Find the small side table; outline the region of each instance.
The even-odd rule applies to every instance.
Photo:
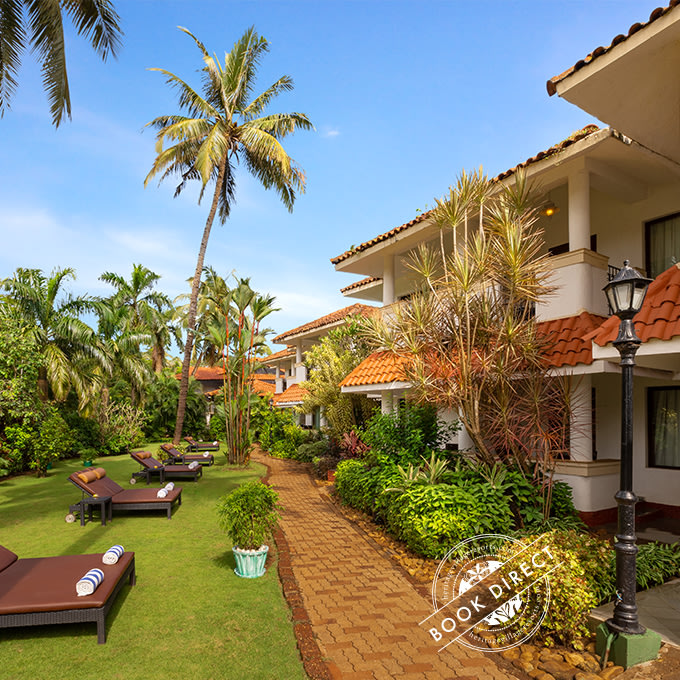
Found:
[[[88,512],[89,516],[89,521],[93,521],[93,511],[96,506],[100,512],[102,526],[105,526],[107,522],[112,520],[112,505],[110,496],[98,496],[96,497],[89,497],[83,498],[80,502],[70,506],[70,513],[79,512],[81,526],[85,525],[85,513]]]

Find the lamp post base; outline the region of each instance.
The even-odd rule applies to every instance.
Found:
[[[611,643],[608,659],[616,665],[621,666],[625,669],[657,658],[661,644],[661,638],[659,634],[647,629],[643,634],[629,634],[623,633],[617,634]],[[601,657],[607,646],[607,640],[612,633],[606,623],[601,623],[596,630],[596,654]]]

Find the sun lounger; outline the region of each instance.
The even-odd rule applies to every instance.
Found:
[[[136,581],[134,552],[125,552],[115,565],[102,564],[102,553],[94,554],[18,559],[17,555],[0,545],[0,628],[43,625],[93,622],[97,624],[98,644],[106,643],[106,617],[118,593],[127,581],[134,586]],[[105,578],[92,595],[77,596],[76,583],[86,572],[95,567],[102,570]]]
[[[141,466],[140,471],[133,473],[133,477],[129,480],[131,484],[136,483],[137,477],[145,477],[147,485],[153,475],[159,475],[161,484],[164,483],[166,478],[185,478],[197,481],[198,477],[203,475],[201,466],[191,467],[188,465],[165,465],[153,457],[151,453],[147,452],[134,452],[129,455]]]
[[[170,443],[160,445],[161,450],[169,457],[163,461],[164,463],[181,464],[186,464],[195,461],[202,465],[212,465],[214,462],[214,456],[208,452],[191,454],[182,452]]]
[[[181,487],[177,487],[168,493],[166,497],[160,499],[156,495],[158,490],[153,488],[137,489],[125,489],[106,476],[104,468],[87,468],[83,471],[73,473],[68,477],[69,481],[81,490],[84,496],[93,497],[102,499],[110,496],[111,510],[166,510],[167,518],[171,519],[172,508],[174,504],[181,505]]]
[[[194,440],[191,436],[184,437],[184,441],[187,442],[187,451],[201,452],[206,451],[219,451],[220,446],[220,442],[218,441],[207,442]]]

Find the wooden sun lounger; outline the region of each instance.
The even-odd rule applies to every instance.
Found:
[[[97,626],[97,637],[99,645],[106,643],[106,617],[118,594],[127,581],[132,587],[136,581],[134,552],[125,552],[115,565],[102,564],[102,553],[94,554],[18,559],[17,555],[0,545],[0,628],[28,626],[94,622]],[[76,592],[76,582],[91,569],[96,567],[104,572],[104,580],[91,596],[78,596]]]
[[[182,452],[170,443],[168,444],[161,444],[160,448],[169,457],[164,462],[175,464],[184,464],[196,461],[203,465],[213,465],[214,461],[214,455],[207,452],[191,454]]]
[[[172,508],[174,504],[181,505],[181,497],[182,487],[176,487],[163,498],[157,498],[157,489],[150,488],[138,489],[125,489],[106,476],[104,468],[86,468],[85,470],[71,474],[67,479],[89,497],[104,498],[110,497],[111,510],[165,510],[169,521],[172,516]]]
[[[194,440],[191,436],[184,437],[184,441],[187,442],[187,451],[203,452],[204,451],[219,451],[220,447],[220,442],[218,441],[209,442],[199,441]]]
[[[129,483],[134,484],[137,477],[144,477],[148,486],[153,475],[159,475],[161,484],[165,482],[166,478],[185,478],[197,481],[198,477],[202,476],[203,471],[201,466],[191,468],[187,465],[165,465],[153,458],[151,453],[147,452],[134,452],[129,455],[141,466],[140,471],[134,473]]]

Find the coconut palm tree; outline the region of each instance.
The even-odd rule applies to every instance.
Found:
[[[152,367],[155,373],[160,373],[164,365],[165,350],[169,345],[174,331],[170,323],[171,316],[174,310],[170,299],[164,294],[153,289],[157,282],[162,277],[140,264],[134,264],[129,281],[119,274],[108,272],[103,273],[99,279],[115,287],[115,294],[103,302],[111,308],[107,312],[100,315],[100,331],[110,336],[111,332],[107,332],[106,323],[113,323],[118,332],[130,335],[141,335],[138,343],[150,346],[152,355]]]
[[[73,268],[55,269],[49,277],[44,276],[41,270],[18,268],[13,277],[2,280],[2,286],[8,293],[2,300],[3,306],[13,317],[23,320],[44,360],[39,369],[38,386],[40,398],[47,401],[50,391],[57,400],[65,399],[71,388],[76,389],[81,409],[87,404],[102,372],[110,372],[111,362],[107,352],[93,330],[78,317],[81,313],[93,310],[93,302],[87,298],[61,295],[65,281],[76,278]]]
[[[229,215],[235,192],[235,169],[239,162],[268,189],[273,188],[291,212],[297,192],[305,192],[305,174],[287,154],[279,140],[299,129],[314,129],[306,114],[296,113],[262,115],[276,95],[294,88],[290,76],[283,76],[258,96],[253,97],[256,72],[261,58],[269,49],[269,44],[250,27],[224,58],[224,62],[209,54],[204,45],[187,29],[180,29],[194,40],[202,55],[203,96],[179,77],[164,69],[154,69],[164,74],[169,85],[179,91],[179,106],[187,115],[174,114],[161,116],[146,124],[158,130],[156,148],[158,154],[144,184],[160,174],[160,181],[169,176],[178,175],[180,180],[175,192],[175,197],[183,190],[189,180],[198,180],[201,186],[199,203],[209,182],[214,182],[213,195],[200,246],[191,291],[187,321],[187,340],[185,346],[176,426],[174,439],[177,443],[181,436],[193,343],[193,333],[199,289],[205,254],[213,222],[216,215],[223,224]]]
[[[120,20],[110,0],[0,0],[0,117],[9,106],[17,87],[17,77],[21,63],[22,52],[28,47],[36,54],[41,64],[43,84],[48,96],[53,124],[58,127],[65,113],[71,119],[71,105],[67,73],[63,19],[63,13],[69,16],[78,34],[88,39],[98,56],[105,61],[110,54],[115,57],[122,33],[119,24]]]

